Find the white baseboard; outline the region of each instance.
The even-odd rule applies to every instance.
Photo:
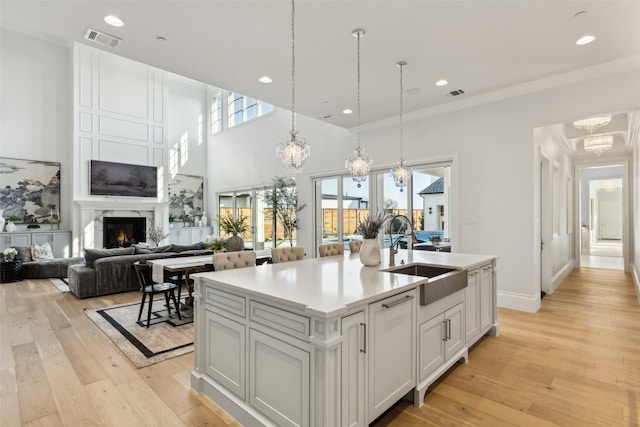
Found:
[[[636,265],[632,263],[630,265],[633,279],[636,289],[636,294],[639,302],[640,304],[640,276]]]
[[[527,295],[501,291],[497,291],[497,303],[498,307],[511,309],[533,313],[537,312],[540,307],[540,295]]]
[[[551,284],[551,290],[547,294],[552,294],[562,282],[570,273],[575,267],[575,260],[571,259],[552,277]]]

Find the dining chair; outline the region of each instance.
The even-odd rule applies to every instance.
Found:
[[[217,253],[213,255],[213,263],[214,271],[219,271],[252,266],[256,267],[256,252],[251,250],[252,251],[240,251],[221,253]]]
[[[349,246],[351,254],[352,253],[359,253],[360,249],[362,245],[362,241],[361,240],[359,241],[353,241],[349,242]]]
[[[292,247],[272,248],[271,253],[272,263],[279,263],[291,261],[303,260],[305,255],[305,251],[304,247],[300,246],[294,246]]]
[[[342,255],[344,254],[344,247],[343,243],[328,243],[326,244],[321,244],[318,246],[319,256],[322,257]]]
[[[181,320],[181,316],[177,299],[176,300],[175,291],[178,285],[171,283],[154,283],[151,278],[151,267],[145,263],[138,261],[134,263],[134,267],[140,286],[140,290],[142,293],[142,297],[138,319],[138,323],[140,320],[147,296],[149,296],[149,303],[147,317],[147,323],[146,327],[149,328],[150,324],[150,320],[154,295],[162,293],[164,295],[169,315],[171,314],[171,309],[170,298],[173,302],[179,319]]]

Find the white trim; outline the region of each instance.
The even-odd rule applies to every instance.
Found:
[[[571,272],[574,268],[575,260],[571,259],[552,277],[551,282],[551,288],[548,294],[552,294],[558,287],[561,283]]]
[[[527,295],[503,291],[497,291],[497,299],[498,307],[528,312],[533,313],[537,312],[540,307],[540,295]]]

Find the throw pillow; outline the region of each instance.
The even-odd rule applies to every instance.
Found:
[[[54,258],[50,244],[46,242],[41,245],[33,244],[31,248],[31,256],[33,260],[52,259]]]
[[[16,257],[16,260],[21,260],[23,263],[33,261],[32,254],[32,248],[29,246],[14,246],[18,253]]]
[[[95,260],[100,258],[107,257],[117,256],[122,255],[132,255],[136,252],[134,247],[128,247],[126,248],[100,249],[85,249],[85,263],[87,267],[93,268]]]

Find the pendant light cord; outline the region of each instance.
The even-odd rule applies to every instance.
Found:
[[[400,70],[400,162],[403,163],[403,69],[405,64],[399,64]]]
[[[292,62],[291,80],[292,96],[291,102],[292,108],[291,107],[292,114],[292,133],[295,133],[296,126],[295,121],[295,1],[293,0],[291,2],[291,34],[292,44],[291,42],[292,52],[291,60]]]
[[[358,152],[360,149],[360,39],[363,35],[363,31],[359,31],[356,37],[357,37],[357,136]]]

